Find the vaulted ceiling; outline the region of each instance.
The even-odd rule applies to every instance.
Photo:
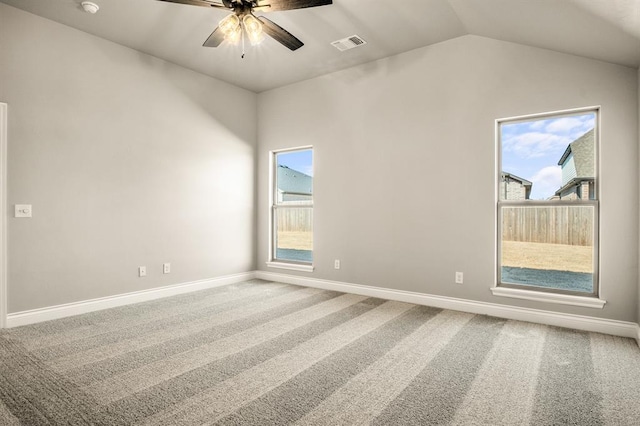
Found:
[[[305,45],[297,51],[290,51],[269,37],[256,47],[247,46],[245,58],[241,58],[241,47],[224,43],[216,48],[202,47],[203,43],[227,12],[221,9],[207,8],[150,0],[91,0],[101,7],[95,15],[84,12],[78,0],[0,0],[1,2],[250,90],[259,92],[468,34],[483,36],[582,56],[637,68],[640,64],[640,0],[333,0],[333,4],[313,8],[267,13],[269,18],[299,38]],[[331,42],[356,34],[367,41],[366,45],[342,52],[331,46]]]

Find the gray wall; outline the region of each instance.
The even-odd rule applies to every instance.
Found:
[[[466,36],[258,95],[259,130],[258,185],[258,269],[280,272],[266,267],[268,248],[268,151],[309,144],[315,147],[314,218],[314,255],[316,270],[312,273],[297,273],[318,278],[489,302],[633,321],[638,315],[638,190],[632,190],[638,181],[638,77],[634,69],[540,49],[473,36]],[[495,119],[593,105],[602,105],[601,174],[601,265],[602,296],[608,303],[603,310],[530,302],[491,296],[495,273]],[[465,272],[465,284],[454,285],[454,271]],[[342,269],[333,270],[333,259],[342,259]]]
[[[9,211],[9,313],[253,270],[257,237],[258,268],[266,270],[268,229],[268,150],[310,144],[315,145],[315,270],[313,277],[483,301],[635,321],[640,319],[638,260],[639,197],[624,184],[638,181],[638,114],[640,71],[587,59],[473,36],[468,36],[257,95],[7,6],[0,3],[0,102],[9,103],[9,165],[8,204],[33,203],[33,219],[15,219]],[[602,296],[609,301],[603,311],[492,297],[489,289],[494,281],[495,243],[494,169],[495,165],[494,122],[496,118],[602,104],[601,201]],[[453,285],[453,271],[465,271],[465,285]],[[172,262],[172,274],[161,275],[161,263]],[[137,278],[137,266],[147,265],[148,277]],[[333,259],[342,259],[342,270],[333,270]],[[254,170],[257,160],[258,186],[256,195]],[[256,157],[257,134],[261,143]]]
[[[11,209],[15,203],[33,203],[33,219],[15,219],[10,211],[8,215],[8,293],[9,313],[254,270],[255,266],[255,195],[256,95],[252,93],[0,3],[0,101],[9,104],[9,155],[8,204]],[[137,278],[137,266],[147,265],[148,277]],[[172,263],[172,274],[162,276],[162,262]]]

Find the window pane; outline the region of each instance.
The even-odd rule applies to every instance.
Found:
[[[594,227],[595,205],[552,205],[548,206],[501,206],[502,221],[501,226],[501,283],[540,287],[575,292],[594,293]]]
[[[298,262],[312,263],[313,259],[313,235],[312,231],[313,217],[313,209],[310,207],[279,207],[274,210],[275,246],[275,259]]]
[[[500,128],[501,152],[501,171],[499,190],[499,199],[503,201],[528,200],[573,200],[577,199],[588,200],[596,199],[595,186],[595,112],[590,112],[577,115],[569,115],[524,121],[501,123]]]
[[[275,193],[276,204],[296,204],[311,203],[313,194],[313,174],[312,149],[299,151],[285,152],[276,154],[276,195]]]

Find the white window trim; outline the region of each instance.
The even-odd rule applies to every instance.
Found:
[[[532,290],[516,289],[508,287],[501,287],[495,286],[490,289],[494,296],[504,297],[550,303],[602,309],[606,303],[606,300],[594,297],[570,295],[564,294],[538,291]]]
[[[274,268],[289,270],[307,272],[313,272],[315,268],[314,268],[313,264],[305,264],[287,263],[280,261],[268,261],[264,263],[266,263],[267,267]]]
[[[274,229],[274,217],[276,173],[276,166],[275,159],[277,154],[282,153],[306,150],[313,150],[313,145],[307,145],[298,147],[283,149],[273,150],[269,152],[270,156],[269,161],[269,212],[268,216],[269,222],[269,236],[268,261],[265,263],[267,267],[296,271],[307,272],[313,272],[315,268],[313,261],[307,265],[307,263],[289,262],[285,260],[275,258]],[[301,205],[301,207],[308,207],[313,209],[313,201],[309,204],[305,205]],[[312,165],[315,154],[312,158]],[[312,246],[312,253],[315,251]]]
[[[489,288],[494,296],[550,303],[602,309],[607,301],[600,298],[601,285],[599,265],[600,261],[599,244],[599,224],[596,229],[595,240],[598,244],[596,262],[594,273],[598,275],[595,281],[594,295],[583,296],[577,295],[535,290],[533,286],[531,290],[503,286],[499,286],[497,270],[500,266],[499,261],[500,252],[499,247],[499,228],[498,221],[500,217],[498,213],[500,206],[499,180],[495,181],[495,209],[494,213],[495,237],[495,252],[496,256],[494,264],[496,268],[496,275],[494,279],[494,286]],[[503,122],[539,119],[560,115],[578,114],[592,111],[596,111],[596,120],[597,140],[595,149],[596,155],[596,188],[597,200],[601,199],[599,174],[600,166],[600,128],[601,106],[591,106],[587,107],[542,113],[497,119],[495,120],[496,156],[496,167],[495,174],[497,180],[502,172],[500,127]],[[596,215],[599,216],[599,206],[597,206]]]

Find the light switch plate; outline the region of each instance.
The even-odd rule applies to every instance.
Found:
[[[29,218],[32,217],[32,205],[20,204],[16,204],[15,207],[15,217],[17,218],[21,217],[25,218]]]

